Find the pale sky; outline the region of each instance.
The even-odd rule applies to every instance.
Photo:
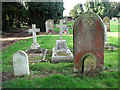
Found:
[[[73,7],[79,3],[84,4],[85,2],[85,0],[63,0],[64,2],[64,6],[65,10],[63,12],[63,16],[69,16],[70,10],[72,10]],[[119,2],[120,0],[109,0],[112,1]],[[83,4],[83,8],[85,11],[85,6]]]

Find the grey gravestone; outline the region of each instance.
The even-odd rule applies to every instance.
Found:
[[[47,34],[50,29],[53,33],[54,31],[54,21],[52,19],[48,19],[45,23],[46,27],[46,32]]]
[[[56,40],[56,45],[53,49],[52,58],[51,62],[73,62],[73,55],[69,48],[67,46],[66,40],[63,40],[63,35],[62,37],[63,29],[63,20],[60,20],[60,40]]]
[[[104,27],[102,19],[97,15],[95,13],[88,11],[82,14],[81,15],[76,21],[74,25],[73,34],[73,38],[74,54],[74,72],[88,73],[100,71],[103,69],[104,59]]]
[[[29,71],[28,58],[27,54],[23,51],[17,51],[13,56],[13,62],[14,70],[14,74],[17,76],[28,75],[31,73]]]

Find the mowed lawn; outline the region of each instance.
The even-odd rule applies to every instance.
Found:
[[[46,58],[48,60],[47,62],[35,63],[29,63],[30,70],[30,74],[29,76],[27,75],[20,77],[15,77],[7,80],[3,82],[3,88],[118,88],[118,53],[119,49],[118,42],[118,28],[120,28],[116,23],[118,23],[118,21],[111,21],[110,28],[111,28],[111,32],[108,32],[108,43],[109,41],[111,45],[116,47],[115,51],[111,51],[107,50],[104,51],[104,70],[99,74],[101,75],[91,76],[87,76],[82,74],[80,75],[75,74],[77,73],[73,73],[73,68],[74,64],[72,63],[55,63],[57,64],[50,63],[51,58],[52,54],[52,49],[55,45],[57,39],[58,41],[59,37],[58,35],[53,35],[41,36],[37,37],[38,43],[40,44],[41,48],[48,49],[48,54]],[[13,61],[12,59],[13,55],[16,51],[21,50],[25,51],[25,50],[29,49],[33,41],[32,38],[30,39],[22,40],[14,44],[6,49],[2,51],[2,72],[11,73],[13,74],[14,73],[13,68],[13,64],[12,66]],[[73,35],[63,35],[63,39],[67,41],[67,44],[68,46],[71,50],[73,53]]]

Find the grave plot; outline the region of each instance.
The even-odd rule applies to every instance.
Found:
[[[71,51],[70,50],[67,45],[66,40],[63,40],[63,35],[62,37],[63,33],[63,20],[60,20],[60,40],[56,40],[56,45],[53,49],[52,55],[52,59],[51,62],[73,62],[73,55]]]

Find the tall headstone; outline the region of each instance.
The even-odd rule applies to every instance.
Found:
[[[13,60],[14,70],[14,74],[17,76],[28,75],[31,73],[29,71],[28,58],[27,54],[23,51],[17,51],[13,56]]]
[[[100,71],[103,69],[104,59],[104,26],[102,20],[99,16],[92,12],[88,11],[84,13],[76,20],[76,21],[74,25],[73,32],[73,38],[74,54],[74,72],[86,73],[90,73]]]
[[[28,32],[31,32],[33,35],[33,43],[31,47],[29,48],[33,49],[37,49],[40,48],[40,45],[37,43],[36,32],[40,32],[40,29],[36,29],[36,25],[34,24],[32,24],[32,29],[29,29]]]
[[[56,45],[53,49],[52,52],[53,50],[52,54],[52,58],[51,62],[56,62],[54,63],[59,62],[73,62],[73,55],[69,48],[67,46],[66,40],[63,40],[63,35],[62,37],[63,31],[63,19],[61,19],[60,22],[60,34],[59,32],[60,36],[60,40],[56,40]]]
[[[106,16],[106,17],[103,18],[103,21],[104,23],[107,27],[107,31],[110,32],[110,18]]]
[[[48,33],[50,31],[54,32],[54,21],[52,19],[48,19],[45,23],[46,27],[46,33]]]

